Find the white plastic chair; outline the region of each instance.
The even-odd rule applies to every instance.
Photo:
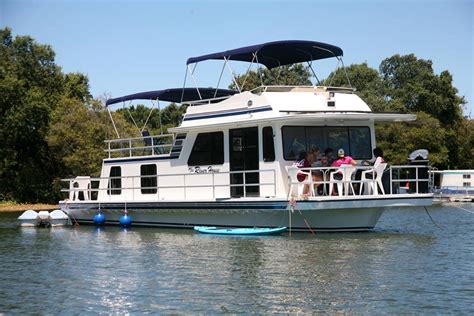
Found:
[[[335,183],[337,185],[338,193],[339,197],[343,195],[343,187],[344,189],[344,194],[349,196],[349,188],[354,195],[354,189],[351,181],[352,179],[352,175],[356,170],[355,166],[349,165],[344,165],[339,168],[335,171],[330,173],[330,186],[329,195],[332,195]],[[337,174],[342,174],[342,180],[337,180],[333,177]]]
[[[85,201],[91,200],[90,199],[90,176],[77,176],[74,180],[70,182],[70,200],[74,201],[75,200],[79,200],[79,195],[81,191],[83,195]]]
[[[290,184],[289,193],[290,191],[290,196],[297,197],[302,195],[304,191],[305,184],[309,186],[309,196],[314,196],[314,188],[311,176],[311,172],[306,172],[296,167],[292,166],[287,166],[288,179]],[[297,177],[298,174],[302,174],[306,175],[306,179],[300,183]]]
[[[370,170],[363,171],[361,175],[361,183],[359,195],[362,193],[362,186],[364,186],[364,195],[371,194],[378,195],[378,187],[380,187],[382,194],[386,195],[383,187],[382,180],[383,173],[388,163],[382,163]],[[373,175],[374,171],[376,173],[375,180]],[[372,174],[369,179],[368,174]]]

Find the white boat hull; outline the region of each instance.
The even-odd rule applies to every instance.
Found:
[[[291,213],[289,204],[286,200],[238,199],[208,202],[151,202],[127,203],[127,210],[132,219],[134,226],[147,226],[189,228],[196,226],[243,227],[274,227],[287,226],[294,230],[302,230],[331,231],[366,231],[374,228],[378,220],[386,208],[393,207],[427,206],[432,204],[433,198],[431,194],[427,194],[414,197],[408,195],[404,197],[397,195],[396,197],[366,198],[355,197],[335,200],[326,198],[297,201]],[[61,202],[61,207],[72,219],[82,223],[93,223],[93,218],[99,207],[98,203],[83,202],[65,204]],[[117,225],[125,207],[125,203],[112,203],[100,202],[101,210],[106,218],[106,224]]]

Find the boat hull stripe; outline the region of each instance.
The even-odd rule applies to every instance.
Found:
[[[264,106],[266,107],[262,107],[253,109],[237,110],[239,111],[230,112],[228,111],[224,113],[205,113],[194,116],[188,115],[184,117],[183,121],[186,121],[202,119],[216,118],[229,116],[240,115],[248,114],[267,111],[271,111],[273,107],[269,106]]]

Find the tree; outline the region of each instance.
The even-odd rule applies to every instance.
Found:
[[[112,136],[108,115],[98,101],[91,98],[87,76],[79,73],[63,74],[54,61],[54,52],[50,46],[36,43],[30,36],[17,36],[13,39],[10,28],[0,29],[0,113],[2,118],[0,122],[0,199],[15,200],[21,202],[34,202],[57,201],[59,193],[59,179],[78,174],[88,174],[97,175],[100,170],[100,161],[103,156],[103,140],[107,134]],[[115,119],[123,130],[130,132],[130,126],[119,113],[113,113]]]
[[[443,71],[439,76],[434,73],[431,61],[417,58],[413,54],[404,56],[395,55],[382,61],[378,71],[367,66],[367,64],[352,65],[346,68],[347,73],[353,87],[357,88],[356,92],[371,108],[375,112],[389,112],[418,113],[418,122],[398,124],[376,124],[376,136],[379,146],[386,150],[393,163],[401,164],[406,162],[407,148],[425,148],[430,150],[430,161],[439,168],[464,168],[470,165],[470,159],[464,159],[471,150],[472,127],[462,115],[462,108],[465,103],[465,99],[457,95],[457,90],[452,84],[452,77],[448,71]],[[323,82],[327,85],[347,86],[347,79],[342,68],[334,72]],[[439,144],[430,144],[422,140],[422,136],[431,141],[437,141]],[[403,146],[398,153],[393,153],[398,146]]]
[[[292,65],[287,65],[275,68],[270,70],[266,68],[260,71],[249,71],[248,74],[244,74],[236,76],[236,81],[242,91],[249,91],[261,86],[263,81],[263,85],[311,85],[311,73],[309,69],[301,64],[296,64]],[[238,90],[234,82],[228,87],[231,89]]]
[[[64,82],[60,69],[54,62],[54,53],[50,46],[37,44],[30,36],[17,36],[14,40],[8,27],[0,31],[0,96],[1,104],[0,137],[1,141],[0,154],[0,198],[24,201],[38,201],[51,198],[50,183],[55,170],[51,159],[52,155],[45,140],[49,124],[49,113],[59,99],[64,87]]]
[[[163,126],[163,132],[167,132],[168,128],[174,127],[179,125],[186,110],[186,105],[178,105],[174,103],[170,103],[169,105],[160,110],[155,107],[153,108],[140,104],[125,109],[125,108],[117,110],[117,113],[121,113],[126,120],[132,125],[136,124],[139,129],[145,127],[151,134],[156,135],[161,133],[160,119]]]
[[[443,126],[453,126],[462,121],[463,121],[463,107],[466,102],[464,98],[457,95],[458,90],[452,85],[452,75],[447,71],[443,71],[439,76],[434,73],[432,66],[432,61],[428,60],[419,59],[413,54],[401,56],[397,54],[382,61],[379,68],[385,87],[385,94],[388,99],[398,99],[408,112],[417,112],[421,111],[429,113],[440,121]]]
[[[429,150],[429,157],[431,164],[444,168],[448,163],[448,150],[446,142],[446,132],[438,120],[430,115],[423,112],[418,112],[416,121],[410,122],[396,123],[379,125],[376,130],[378,142],[377,146],[383,148],[386,160],[393,164],[406,164],[408,155],[414,150],[422,148]]]
[[[384,83],[377,70],[369,67],[366,62],[362,64],[354,64],[344,69],[340,68],[330,74],[327,79],[323,80],[322,84],[327,86],[348,87],[356,88],[356,94],[363,99],[374,112],[399,112],[403,107],[400,103],[392,100],[388,101],[385,97],[384,90]],[[348,79],[350,80],[350,86]]]

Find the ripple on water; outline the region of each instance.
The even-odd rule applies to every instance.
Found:
[[[134,228],[125,232],[114,226],[99,230],[93,227],[41,229],[17,228],[14,215],[0,215],[1,240],[0,245],[0,312],[11,313],[101,313],[210,313],[308,313],[312,312],[333,313],[377,314],[424,313],[474,313],[472,302],[474,295],[474,215],[448,206],[431,208],[429,212],[441,229],[433,224],[423,209],[408,209],[390,210],[383,215],[375,231],[367,233],[307,234],[296,234],[292,236],[256,237],[207,236],[181,230]]]

